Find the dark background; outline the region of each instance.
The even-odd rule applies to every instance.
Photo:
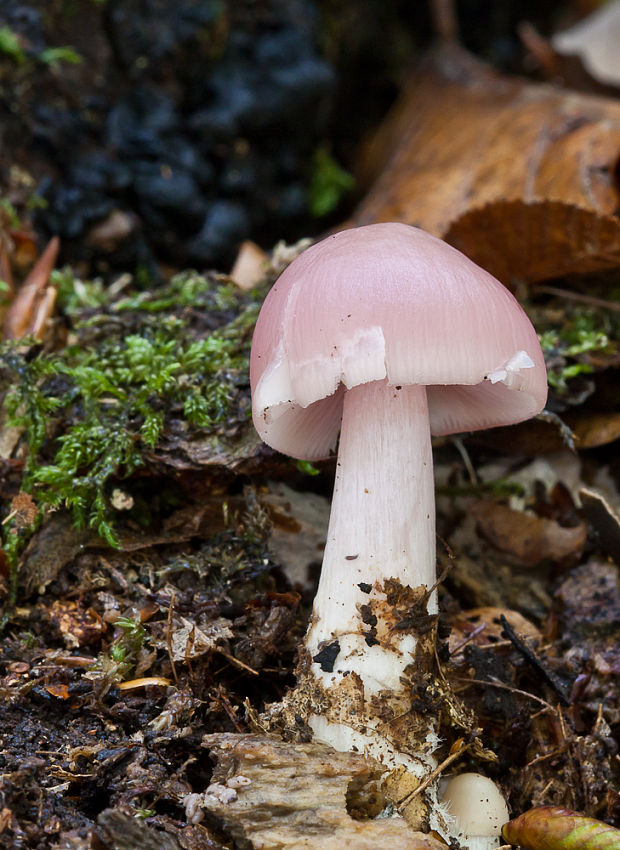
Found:
[[[400,81],[433,41],[428,3],[405,0],[314,0],[0,0],[0,162],[3,194],[21,214],[28,210],[41,237],[61,236],[63,260],[82,263],[88,273],[153,270],[160,265],[229,268],[241,240],[251,238],[268,248],[281,237],[289,241],[317,233],[344,218],[366,187],[346,175],[355,172],[355,154],[360,141],[379,124],[397,94]],[[521,3],[462,0],[456,7],[463,44],[501,69],[522,73],[529,70],[516,32],[519,21],[532,20],[543,34],[553,30],[573,8],[551,0]]]

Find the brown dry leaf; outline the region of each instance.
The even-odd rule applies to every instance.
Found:
[[[14,521],[15,528],[20,529],[26,528],[34,522],[38,515],[39,511],[31,495],[21,490],[11,501],[9,515]]]
[[[200,626],[184,617],[179,617],[180,624],[175,624],[171,639],[173,661],[181,662],[197,657],[213,650],[219,641],[232,638],[234,635],[230,627],[232,622],[224,618],[218,618]]]
[[[270,549],[273,553],[276,561],[281,565],[292,585],[307,588],[312,586],[313,578],[310,574],[310,567],[318,564],[322,561],[330,513],[330,502],[326,497],[309,492],[298,492],[282,482],[270,482],[268,492],[261,496],[261,502],[268,507],[272,524],[272,530],[270,538]]]
[[[64,700],[68,699],[70,695],[69,690],[67,685],[63,683],[64,684],[53,684],[44,686],[45,690],[52,696]]]
[[[452,628],[449,638],[448,643],[451,654],[455,653],[465,640],[478,645],[486,645],[503,640],[503,627],[499,619],[501,614],[505,617],[509,624],[519,636],[536,641],[540,641],[541,635],[539,629],[517,611],[495,606],[486,606],[463,611],[456,620]]]
[[[85,238],[85,244],[105,253],[112,253],[136,230],[138,223],[135,216],[115,208],[102,220],[96,223],[88,232]]]
[[[587,537],[587,526],[581,523],[574,527],[564,527],[554,520],[530,515],[487,500],[481,500],[472,505],[471,510],[476,520],[478,529],[493,545],[502,551],[509,554],[524,564],[533,566],[545,560],[560,561],[577,556],[581,553]]]
[[[122,691],[139,689],[149,687],[167,687],[171,684],[171,680],[160,676],[153,676],[149,677],[143,677],[122,682],[117,684],[117,687]]]
[[[19,289],[16,296],[7,313],[4,325],[4,339],[20,339],[31,334],[39,338],[43,335],[45,324],[52,312],[55,301],[56,291],[54,287],[49,285],[49,279],[59,252],[60,242],[58,238],[54,237],[50,241]]]
[[[84,609],[75,601],[57,599],[52,605],[50,611],[51,618],[61,634],[67,646],[72,648],[95,642],[101,638],[106,626],[97,612],[92,608]]]
[[[240,247],[232,269],[230,273],[230,279],[240,288],[244,290],[250,289],[264,279],[268,262],[267,253],[255,243],[249,240],[245,240]]]
[[[574,433],[576,440],[576,444],[579,449],[592,448],[608,444],[620,438],[620,412],[592,414],[581,412],[573,416],[565,416],[566,421]]]
[[[358,225],[381,221],[405,221],[446,239],[506,283],[518,278],[531,281],[565,274],[606,269],[620,265],[620,220],[614,215],[620,204],[616,170],[620,145],[620,103],[612,99],[584,95],[501,75],[455,46],[449,44],[433,52],[409,82],[383,126],[365,148],[360,169],[362,181],[375,181],[350,223]]]

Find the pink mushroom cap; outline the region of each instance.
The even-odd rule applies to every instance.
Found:
[[[441,435],[510,424],[530,418],[542,410],[547,398],[547,380],[543,356],[533,325],[514,297],[501,283],[454,248],[419,229],[398,223],[381,223],[338,232],[307,249],[280,275],[263,304],[253,337],[250,373],[255,427],[266,444],[290,456],[311,460],[328,457],[335,450],[342,414],[344,389],[387,378],[389,385],[423,385],[427,387],[431,434]]]

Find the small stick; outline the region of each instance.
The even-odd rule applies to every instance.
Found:
[[[455,761],[469,748],[470,744],[463,744],[458,750],[451,754],[426,777],[426,779],[397,804],[396,808],[400,814],[408,804],[417,796],[421,793],[442,773],[445,768]]]
[[[472,679],[465,677],[455,677],[453,681],[458,681],[473,684],[477,684],[506,690],[516,694],[518,694],[537,702],[556,715],[558,710],[543,699],[527,692],[494,680],[484,680]]]
[[[555,674],[550,670],[546,666],[528,646],[524,642],[520,640],[507,620],[504,614],[501,614],[499,618],[503,631],[504,636],[507,637],[520,654],[539,674],[543,679],[558,695],[563,705],[570,706],[570,699],[563,684]]]
[[[450,658],[457,653],[461,649],[478,636],[486,627],[486,623],[481,623],[467,638],[457,645],[454,649],[450,654]]]
[[[562,754],[566,752],[569,746],[568,744],[563,745],[563,746],[556,748],[550,752],[537,757],[532,760],[525,765],[526,769],[531,767],[536,764]]]
[[[172,618],[174,602],[175,600],[174,593],[172,593],[170,599],[168,614],[166,634],[166,640],[168,652],[175,683],[178,683],[178,678],[173,655],[172,642]]]
[[[450,439],[460,455],[468,475],[471,486],[477,486],[479,482],[476,472],[468,452],[461,438],[459,437],[453,437]]]
[[[255,676],[259,676],[259,672],[219,647],[213,648],[221,655],[226,658],[229,662],[238,667],[245,670]]]
[[[536,288],[536,291],[557,296],[563,298],[580,302],[615,312],[620,312],[620,303],[576,292],[571,291],[556,287],[548,286],[541,286]]]
[[[433,28],[439,39],[446,42],[457,43],[459,40],[458,25],[453,0],[430,0],[430,12],[433,23]]]

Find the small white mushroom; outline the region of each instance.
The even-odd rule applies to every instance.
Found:
[[[470,850],[490,850],[498,846],[502,826],[509,820],[509,816],[506,802],[495,783],[486,777],[475,773],[465,773],[454,777],[448,781],[441,796],[442,801],[455,821],[454,833],[460,844]]]

